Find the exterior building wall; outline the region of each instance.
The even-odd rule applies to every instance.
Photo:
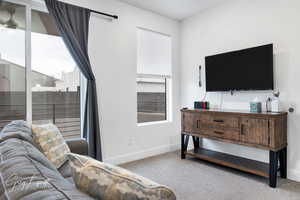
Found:
[[[7,91],[16,92],[24,92],[26,83],[24,82],[26,81],[25,76],[25,67],[21,66],[18,65],[2,59],[0,57],[0,91],[3,92]],[[32,87],[38,86],[47,87],[55,87],[55,83],[56,79],[52,77],[35,71],[32,71],[32,81],[31,83]]]
[[[77,91],[80,84],[80,73],[78,68],[76,67],[75,66],[74,71],[65,73],[62,74],[62,79],[55,82],[56,86],[56,89],[59,91]]]

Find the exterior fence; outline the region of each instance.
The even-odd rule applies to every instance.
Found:
[[[81,137],[80,108],[80,95],[76,92],[33,92],[33,98],[35,102],[32,106],[32,118],[34,124],[53,123],[58,127],[64,137],[68,139]],[[137,92],[138,111],[137,116],[139,123],[153,121],[160,121],[166,119],[166,97],[165,93],[155,93]],[[26,97],[24,92],[0,92],[0,130],[7,124],[14,120],[26,120],[26,108],[24,104]],[[39,102],[41,102],[52,102],[45,104]],[[16,105],[9,105],[14,104]]]
[[[138,92],[137,95],[137,108],[138,112],[137,115],[138,123],[148,122],[157,121],[161,121],[166,120],[167,116],[166,115],[166,94],[164,93],[157,93],[151,92],[153,93],[147,92]]]
[[[78,138],[81,136],[80,115],[80,104],[32,104],[32,114],[33,124],[53,123],[58,127],[64,137],[68,139],[74,138]],[[0,105],[0,130],[7,124],[14,120],[25,120],[26,116],[26,110],[25,105]]]
[[[77,91],[71,91],[67,92],[63,91],[44,91],[32,92],[32,98],[33,102],[32,107],[32,118],[34,124],[51,123],[55,123],[65,138],[76,138],[80,137],[81,133],[80,120],[80,94],[79,90]],[[12,91],[0,91],[0,130],[7,124],[14,120],[26,120],[26,92],[18,91],[20,92]]]

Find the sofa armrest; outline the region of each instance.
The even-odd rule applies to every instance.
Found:
[[[88,144],[86,140],[84,139],[69,139],[71,140],[66,140],[66,142],[70,149],[72,153],[74,153],[82,155],[88,155]]]

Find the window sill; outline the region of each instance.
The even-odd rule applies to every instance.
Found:
[[[162,124],[171,123],[171,121],[167,120],[163,120],[165,121],[159,121],[149,122],[137,123],[137,126],[140,127],[154,125]]]

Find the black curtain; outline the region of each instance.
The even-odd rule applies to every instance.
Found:
[[[90,10],[80,7],[68,4],[55,0],[45,0],[48,9],[51,16],[53,17],[59,31],[68,49],[80,70],[87,80],[87,87],[86,100],[84,112],[83,137],[86,138],[89,145],[89,155],[94,158],[98,160],[102,161],[101,142],[100,135],[97,96],[95,77],[92,70],[88,54],[88,36],[89,30]]]

